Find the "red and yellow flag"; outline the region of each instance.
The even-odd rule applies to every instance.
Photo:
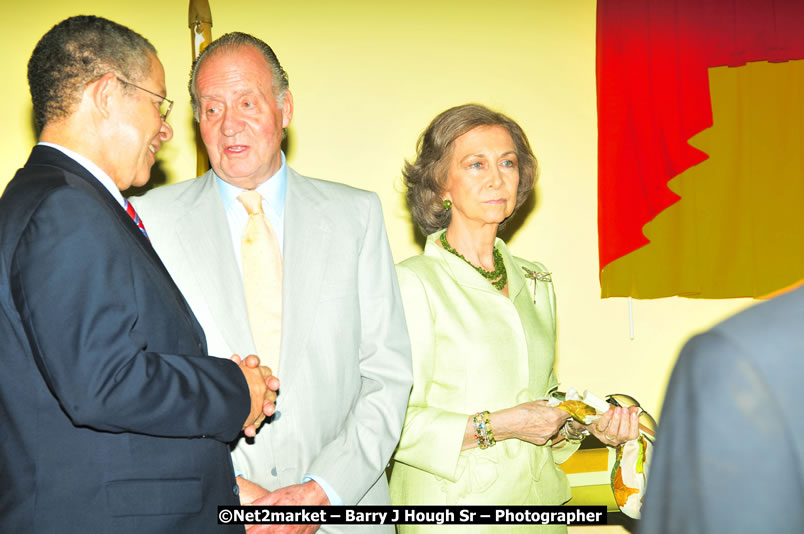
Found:
[[[676,295],[703,298],[760,297],[804,278],[804,219],[799,208],[804,194],[804,160],[801,141],[804,136],[804,61],[804,14],[804,3],[799,1],[671,0],[598,0],[597,21],[598,182],[598,213],[601,295],[655,298]]]

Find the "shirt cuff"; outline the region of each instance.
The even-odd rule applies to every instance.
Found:
[[[331,505],[343,506],[345,504],[334,488],[322,478],[318,476],[310,474],[306,474],[301,482],[315,481],[323,489],[329,500]]]

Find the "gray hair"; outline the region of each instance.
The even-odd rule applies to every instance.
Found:
[[[107,19],[94,16],[75,16],[64,20],[49,30],[36,45],[28,63],[28,78],[36,126],[40,130],[48,123],[65,118],[72,113],[86,84],[98,79],[107,73],[113,72],[126,80],[139,81],[148,75],[151,65],[148,53],[156,55],[156,49],[143,36],[126,27]]]
[[[223,35],[209,44],[202,52],[193,64],[189,84],[193,113],[196,121],[199,120],[198,108],[199,104],[196,88],[197,74],[203,64],[209,57],[221,52],[234,51],[243,47],[250,46],[257,50],[265,59],[272,72],[272,88],[278,107],[282,108],[286,92],[289,87],[289,83],[287,74],[281,65],[276,55],[268,44],[252,35],[241,32],[231,32]]]

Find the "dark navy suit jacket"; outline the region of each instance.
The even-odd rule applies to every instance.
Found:
[[[236,438],[251,406],[248,388],[241,371],[232,362],[208,356],[203,331],[146,238],[106,189],[80,165],[53,148],[37,146],[0,198],[0,532],[122,533],[191,532],[218,532],[216,505],[239,503],[227,443]]]
[[[769,301],[753,306],[689,341],[679,357],[667,389],[640,522],[640,534],[673,533],[739,534],[804,532],[804,427],[801,416],[804,375],[804,287]]]

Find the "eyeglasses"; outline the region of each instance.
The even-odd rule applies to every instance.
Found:
[[[174,102],[164,96],[139,86],[123,79],[117,76],[118,81],[122,83],[133,87],[141,90],[162,99],[159,110],[160,115],[162,120],[166,121],[169,114],[172,109]]]
[[[628,408],[634,406],[641,408],[638,401],[629,395],[621,394],[612,394],[607,396],[605,400],[609,403],[615,406]],[[655,437],[656,427],[656,422],[652,416],[642,409],[640,409],[639,419],[638,419],[640,431],[641,430],[647,433],[652,437]]]

